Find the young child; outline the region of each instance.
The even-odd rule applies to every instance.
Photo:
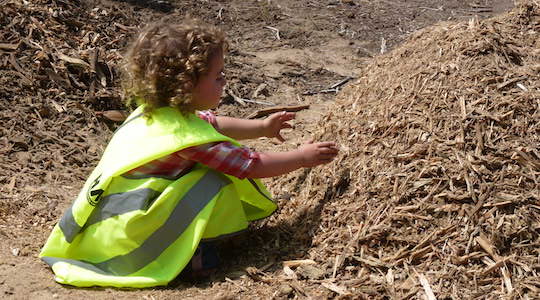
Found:
[[[144,29],[128,50],[125,65],[125,86],[128,102],[134,100],[139,106],[116,131],[97,166],[88,179],[78,197],[53,230],[40,255],[41,259],[51,266],[57,282],[78,286],[146,287],[167,284],[185,268],[199,269],[204,263],[205,242],[246,230],[248,222],[269,216],[276,208],[267,190],[257,178],[276,176],[304,167],[312,167],[329,162],[339,153],[334,142],[307,143],[295,150],[286,152],[255,152],[238,144],[237,140],[263,137],[276,138],[282,142],[281,129],[292,127],[286,122],[295,118],[293,113],[276,113],[263,120],[248,120],[216,116],[204,110],[217,108],[225,83],[223,57],[227,45],[223,33],[215,28],[192,21],[181,24],[156,23]]]

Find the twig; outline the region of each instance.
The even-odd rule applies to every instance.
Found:
[[[302,110],[307,109],[311,106],[309,105],[300,105],[296,106],[280,106],[263,109],[259,110],[252,114],[247,117],[247,118],[252,119],[261,117],[269,115],[276,112],[285,111],[290,112],[294,112]]]
[[[26,73],[19,64],[13,53],[11,53],[9,57],[9,61],[11,64],[15,69],[17,74],[22,78],[23,82],[27,84],[28,85],[32,85],[32,80],[31,80],[26,76],[28,76]]]
[[[525,77],[522,76],[520,77],[513,78],[497,85],[497,89],[501,89],[511,84],[521,80],[525,78]]]
[[[99,48],[96,47],[92,53],[90,59],[90,69],[92,72],[96,72],[96,68],[99,54]]]
[[[115,22],[114,25],[119,28],[127,32],[131,32],[137,29],[137,28],[132,26],[128,26]]]
[[[243,291],[246,291],[247,289],[241,285],[237,283],[233,280],[227,277],[225,277],[225,281],[226,281],[232,284],[238,288]]]
[[[17,49],[21,43],[20,40],[19,42],[15,44],[1,43],[0,44],[0,49],[11,50],[17,50]]]
[[[283,266],[293,267],[297,267],[303,265],[307,265],[316,264],[316,262],[312,260],[308,259],[304,259],[300,260],[295,260],[283,261]]]
[[[265,26],[263,27],[271,30],[275,32],[277,40],[280,40],[280,33],[279,29],[278,29],[274,27],[269,26]]]
[[[276,104],[270,102],[260,101],[249,99],[242,98],[243,101],[245,102],[258,104],[271,106]]]
[[[336,89],[340,87],[348,82],[352,79],[354,78],[352,77],[348,77],[334,84],[329,88],[334,89]]]
[[[322,89],[324,90],[315,91],[311,91],[303,93],[302,95],[311,95],[318,94],[331,93],[335,93],[339,92],[339,89]]]
[[[340,264],[341,264],[340,259],[341,261],[341,255],[337,255],[335,258],[333,269],[332,276],[332,278],[335,278],[337,273],[337,270]]]
[[[222,17],[223,7],[221,7],[218,12],[217,17],[218,19],[222,20]]]
[[[518,87],[524,91],[527,92],[528,90],[523,84],[519,83],[516,84],[517,86]]]
[[[321,285],[326,288],[340,295],[348,295],[350,294],[345,287],[336,285],[336,284],[328,282],[323,282]]]
[[[503,276],[503,280],[506,288],[507,288],[508,294],[511,294],[513,290],[512,282],[507,268],[505,267],[507,266],[504,266],[500,268],[500,270]]]
[[[380,54],[384,54],[387,50],[386,39],[385,41],[384,37],[381,37],[381,43],[380,50]]]
[[[436,300],[436,298],[432,289],[426,277],[422,274],[418,274],[419,279],[422,286],[423,287],[426,294],[426,296],[428,300]]]
[[[418,7],[419,9],[423,9],[437,11],[441,11],[443,10],[443,6],[441,6],[437,8],[425,7]]]
[[[514,257],[510,256],[512,257],[507,257],[503,258],[488,266],[481,274],[484,276],[497,269],[498,269],[506,264],[506,262],[511,260]]]
[[[494,12],[493,11],[493,9],[489,8],[473,8],[469,10],[469,12],[478,13]]]
[[[247,105],[246,104],[245,102],[271,106],[272,105],[276,105],[270,102],[267,102],[254,100],[242,98],[237,96],[229,89],[227,89],[226,92],[237,102],[243,106]]]
[[[322,90],[316,91],[309,91],[302,94],[303,95],[312,95],[322,93],[335,93],[339,92],[339,88],[351,80],[355,78],[353,77],[346,77],[346,78],[332,85],[328,88]]]

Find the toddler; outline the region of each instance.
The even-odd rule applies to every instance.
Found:
[[[269,216],[276,208],[269,193],[257,178],[281,175],[303,167],[311,167],[330,162],[339,153],[334,142],[307,143],[295,150],[286,152],[255,152],[239,144],[237,140],[266,137],[284,140],[280,130],[291,127],[288,122],[296,116],[292,113],[278,112],[263,120],[248,120],[217,116],[206,110],[217,108],[226,82],[224,75],[224,56],[227,46],[224,34],[216,28],[194,21],[188,21],[181,24],[158,22],[145,28],[129,48],[125,56],[124,87],[128,104],[135,103],[138,107],[117,130],[108,145],[99,163],[89,177],[77,198],[55,227],[39,256],[52,268],[57,282],[83,287],[88,286],[144,287],[167,284],[183,270],[202,271],[215,266],[217,260],[209,241],[235,234],[247,228],[248,222]]]

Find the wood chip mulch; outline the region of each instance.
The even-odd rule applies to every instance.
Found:
[[[288,176],[274,181],[276,192],[288,191],[287,201],[282,200],[281,214],[271,224],[296,223],[301,225],[292,235],[291,240],[307,240],[307,258],[325,271],[323,288],[332,290],[335,296],[363,295],[368,298],[386,295],[396,299],[424,295],[429,299],[473,299],[479,297],[532,299],[540,294],[540,103],[540,7],[536,1],[524,1],[511,12],[495,18],[458,23],[442,23],[414,34],[405,44],[386,55],[378,57],[363,71],[364,75],[342,94],[336,106],[320,122],[318,140],[337,140],[343,152],[334,163],[294,177]]]

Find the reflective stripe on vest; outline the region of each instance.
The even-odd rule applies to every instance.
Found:
[[[182,234],[187,226],[194,220],[197,215],[216,195],[223,187],[231,183],[226,177],[214,171],[209,170],[184,196],[173,210],[164,224],[157,230],[139,247],[127,254],[114,257],[103,262],[95,263],[62,258],[48,257],[41,257],[45,262],[51,266],[58,262],[66,262],[97,273],[107,275],[118,275],[123,276],[131,274],[135,272],[154,260],[172,243]],[[78,224],[72,228],[66,228],[68,232],[73,232],[77,230]],[[129,199],[130,203],[134,199]],[[128,204],[123,207],[129,207]],[[64,227],[62,229],[65,235]],[[116,208],[120,206],[112,206]]]
[[[160,192],[147,188],[137,190],[109,195],[102,198],[84,226],[85,228],[111,217],[117,216],[126,213],[137,210],[142,210],[148,208],[156,197],[159,196]],[[62,231],[68,242],[72,242],[76,235],[84,229],[75,222],[72,211],[74,206],[70,206],[62,217],[59,224]]]

